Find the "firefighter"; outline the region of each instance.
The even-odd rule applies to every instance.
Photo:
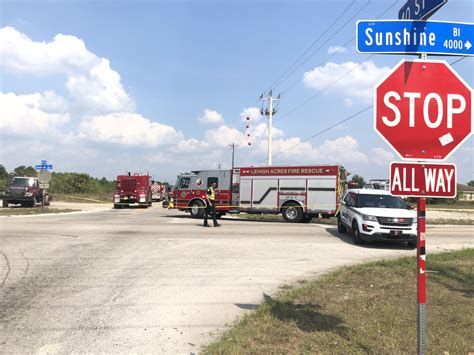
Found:
[[[220,227],[220,224],[218,224],[216,219],[215,198],[215,189],[217,185],[214,181],[208,188],[206,192],[206,207],[204,217],[204,227],[210,227],[208,223],[208,219],[209,215],[212,215],[213,223],[214,223],[214,227]]]

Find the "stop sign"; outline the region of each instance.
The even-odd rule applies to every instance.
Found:
[[[444,61],[420,60],[407,61],[403,60],[375,87],[375,111],[374,130],[405,160],[445,160],[472,133],[473,121],[473,112],[471,107],[472,97],[472,90],[452,68]]]

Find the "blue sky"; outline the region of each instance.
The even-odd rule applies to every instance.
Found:
[[[302,141],[371,104],[373,85],[403,57],[383,55],[372,56],[355,53],[354,37],[356,20],[376,18],[395,2],[391,0],[287,1],[1,1],[1,103],[0,107],[2,152],[0,162],[10,170],[19,165],[34,165],[44,158],[53,163],[56,171],[81,171],[95,176],[113,178],[124,171],[151,172],[156,178],[173,181],[178,172],[230,166],[231,157],[228,143],[237,142],[236,165],[264,165],[266,158],[266,119],[257,114],[258,98],[314,42],[305,63],[273,89],[275,94],[283,92],[274,121],[274,165],[291,164],[343,164],[350,172],[369,178],[387,178],[389,161],[400,160],[372,129],[373,114],[371,110],[304,143]],[[469,0],[451,0],[431,19],[468,22],[474,22],[473,3]],[[474,180],[473,141],[472,137],[447,161],[457,163],[459,182]],[[469,85],[473,86],[473,59],[468,58],[453,66]],[[381,19],[396,18],[404,0],[399,0]],[[333,82],[360,63],[364,62],[338,83]],[[307,103],[302,104],[330,84],[334,85]],[[252,116],[248,130],[243,119],[247,114]],[[327,29],[346,8],[346,13],[325,33]],[[441,57],[451,63],[457,58]]]

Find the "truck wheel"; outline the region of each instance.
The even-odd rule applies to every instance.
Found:
[[[114,208],[117,209],[121,209],[122,207],[122,205],[120,204],[114,204]]]
[[[44,198],[44,206],[50,206],[50,197],[49,195],[45,195]]]
[[[9,203],[8,200],[4,199],[3,198],[2,203],[3,208],[8,208]]]
[[[310,223],[314,216],[309,214],[304,214],[301,222],[306,223]]]
[[[204,216],[205,211],[204,210],[204,205],[200,200],[196,200],[191,203],[189,207],[190,214],[192,218],[203,218]]]
[[[341,233],[346,233],[347,230],[345,226],[343,225],[340,215],[339,215],[337,220],[337,224],[338,232]]]
[[[352,225],[353,239],[354,244],[355,244],[359,245],[363,243],[363,241],[360,236],[360,232],[359,229],[358,224],[355,220]]]
[[[282,208],[282,215],[286,222],[293,223],[300,223],[303,218],[303,211],[300,205],[296,203],[292,202],[294,203],[289,203]]]

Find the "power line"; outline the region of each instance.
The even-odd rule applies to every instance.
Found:
[[[347,20],[327,39],[318,47],[310,53],[310,55],[303,61],[281,79],[274,87],[276,87],[286,80],[288,78],[294,73],[303,65],[316,53],[332,39],[348,24],[361,12],[370,4],[371,0],[368,0],[356,13]]]
[[[289,66],[287,70],[280,75],[276,80],[271,83],[269,87],[266,91],[270,90],[271,89],[276,86],[276,85],[292,68],[295,65],[315,46],[318,42],[331,28],[352,6],[355,2],[355,0],[353,0],[343,11],[329,26],[325,29],[315,41],[313,41],[311,45]]]
[[[373,105],[370,105],[359,111],[353,114],[322,130],[314,134],[294,145],[286,149],[274,154],[273,157],[274,157],[292,149],[293,149],[302,144],[332,129],[337,126],[346,122],[374,107]],[[465,56],[464,56],[450,63],[450,65],[454,65],[459,62],[469,57]],[[261,163],[264,161],[260,162]]]
[[[274,157],[292,149],[293,149],[302,144],[322,134],[339,125],[346,122],[355,117],[367,111],[372,108],[373,108],[373,104],[355,113],[336,123],[328,127],[305,139],[294,145],[275,154],[272,156]]]
[[[337,83],[359,67],[366,61],[375,55],[371,54],[362,61],[360,62],[355,66],[337,79],[316,93],[294,108],[280,116],[279,120],[277,121],[280,121],[285,117],[296,111],[300,108],[305,105],[319,96],[328,89],[335,85]]]

